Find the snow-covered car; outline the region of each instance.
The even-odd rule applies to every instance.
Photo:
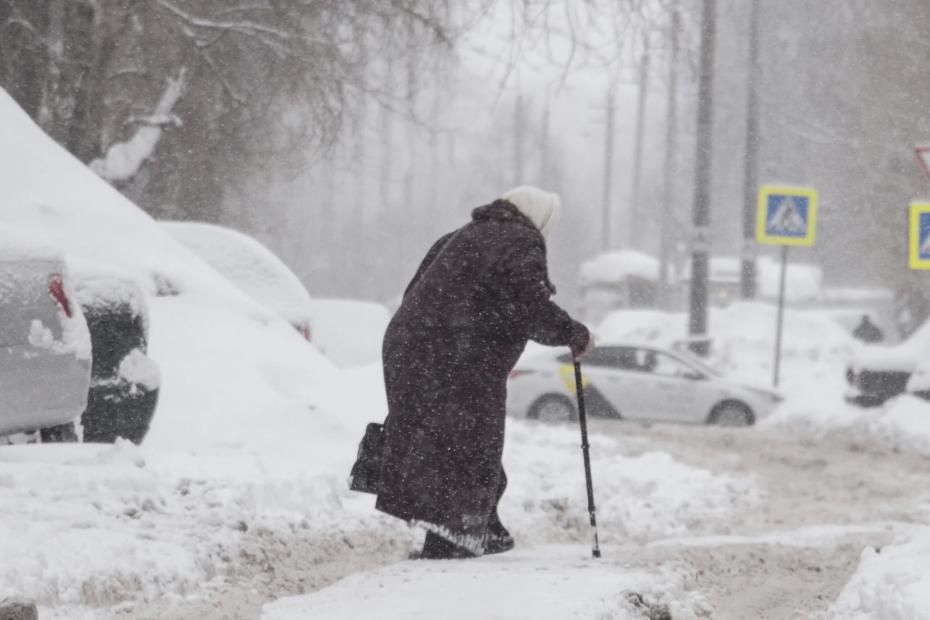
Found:
[[[918,365],[910,377],[906,388],[907,392],[925,400],[930,400],[930,359],[928,359]]]
[[[157,405],[160,374],[158,366],[147,354],[148,330],[148,309],[143,293],[133,281],[102,265],[80,262],[75,270],[76,299],[86,318],[93,349],[93,358],[91,384],[86,409],[81,417],[84,442],[111,443],[122,437],[138,444],[142,442],[148,430]]]
[[[74,422],[81,414],[87,401],[91,367],[91,343],[84,317],[75,299],[73,282],[61,253],[57,249],[26,235],[15,227],[0,226],[0,436],[39,431],[43,441],[76,441]]]
[[[858,350],[848,368],[846,376],[849,387],[846,394],[846,401],[865,407],[880,406],[891,398],[907,391],[910,378],[920,363],[930,358],[930,321],[927,321],[904,341],[892,346],[872,345],[864,346]]]
[[[603,344],[582,359],[583,381],[587,412],[591,415],[636,420],[741,426],[750,425],[768,416],[783,398],[775,391],[730,380],[688,353],[632,344]],[[574,419],[577,415],[572,355],[562,350],[548,350],[519,361],[510,376],[508,384],[508,412],[514,415],[549,421]]]
[[[312,302],[310,296],[298,277],[270,250],[251,236],[219,225],[193,222],[160,222],[162,228],[253,299],[276,312],[297,329],[306,340],[312,341],[313,324],[312,319]]]
[[[338,366],[343,367],[360,366],[381,362],[381,346],[385,331],[391,317],[390,311],[382,304],[366,301],[342,299],[322,299],[316,298],[313,304],[314,313],[313,317],[315,329],[314,344],[332,361]]]

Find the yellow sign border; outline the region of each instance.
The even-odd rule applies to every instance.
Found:
[[[816,189],[808,187],[777,185],[764,185],[760,187],[757,208],[757,221],[756,238],[758,243],[763,244],[798,246],[811,246],[815,244],[816,233],[818,193]],[[808,201],[808,228],[806,237],[789,237],[774,235],[769,235],[766,231],[766,222],[768,198],[773,194],[806,197]]]
[[[924,201],[914,201],[910,203],[910,222],[908,259],[909,268],[913,270],[930,270],[930,259],[922,259],[919,252],[920,238],[919,223],[920,215],[924,213],[930,213],[930,202]]]

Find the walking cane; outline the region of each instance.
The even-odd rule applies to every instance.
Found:
[[[596,519],[596,512],[594,500],[592,476],[590,462],[588,438],[587,434],[586,415],[583,391],[581,368],[579,360],[573,356],[575,381],[578,404],[578,410],[581,433],[583,456],[586,480],[588,508],[593,537],[592,546],[592,554],[595,559],[601,557],[599,546]]]

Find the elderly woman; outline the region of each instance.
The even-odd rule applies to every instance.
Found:
[[[569,346],[577,356],[594,346],[587,329],[549,299],[555,291],[547,276],[546,238],[560,216],[561,206],[558,196],[533,187],[517,187],[490,204],[474,209],[470,223],[440,238],[429,251],[406,290],[401,305],[387,329],[383,345],[384,374],[389,411],[386,421],[377,506],[378,510],[421,525],[428,531],[421,558],[461,558],[509,550],[514,542],[497,517],[496,507],[506,483],[501,464],[504,438],[507,378],[529,339],[551,346]]]

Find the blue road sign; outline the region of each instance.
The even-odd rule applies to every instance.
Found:
[[[775,186],[764,186],[760,189],[757,231],[757,240],[761,243],[788,245],[814,245],[817,201],[816,191],[810,188]]]
[[[911,214],[909,264],[910,268],[923,270],[930,269],[930,203],[924,202],[912,202],[911,207]]]

